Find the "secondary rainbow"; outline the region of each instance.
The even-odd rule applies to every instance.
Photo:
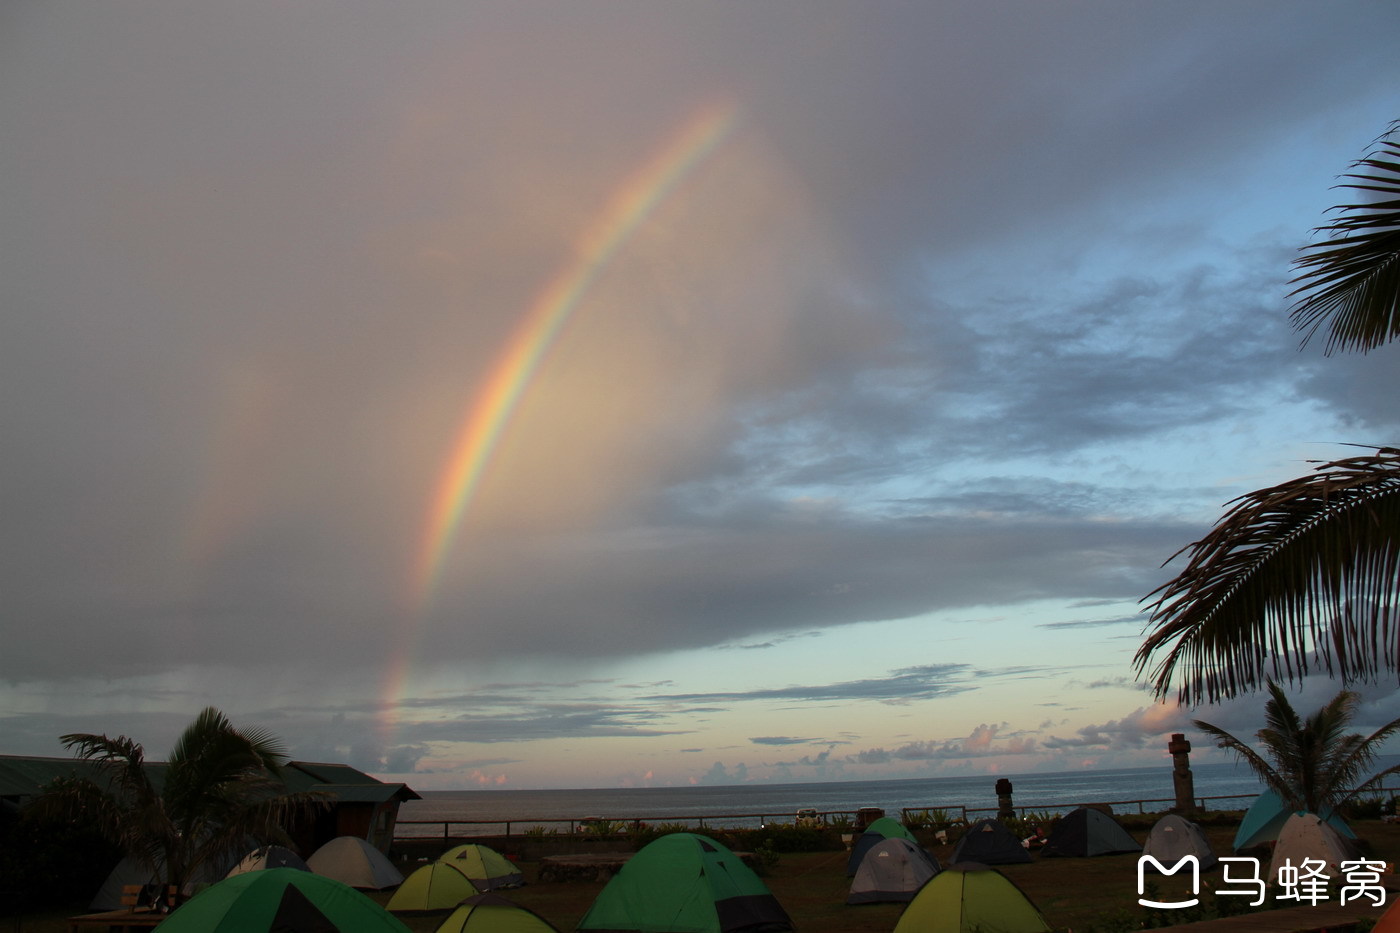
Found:
[[[420,614],[431,603],[444,563],[488,463],[527,385],[588,289],[634,232],[692,171],[732,133],[739,116],[731,103],[714,103],[700,109],[614,191],[601,212],[574,242],[570,258],[536,297],[478,389],[462,421],[446,465],[435,486],[422,540],[417,552],[410,590],[412,611]]]

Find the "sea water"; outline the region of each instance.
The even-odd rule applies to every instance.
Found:
[[[998,805],[996,782],[1003,777],[1011,781],[1016,809],[1062,812],[1083,803],[1118,802],[1115,812],[1137,812],[1140,799],[1146,812],[1165,810],[1175,802],[1171,766],[1063,772],[812,783],[551,790],[496,790],[424,791],[422,800],[406,802],[400,810],[399,836],[441,835],[443,820],[483,823],[511,823],[514,832],[539,824],[559,829],[562,823],[588,818],[660,823],[705,817],[711,826],[756,826],[765,821],[791,821],[799,808],[812,808],[825,813],[852,813],[863,807],[878,807],[897,818],[905,808],[936,808],[962,815],[962,810],[992,810]],[[1209,809],[1243,809],[1264,789],[1251,771],[1234,763],[1215,763],[1192,768],[1196,798],[1229,798],[1205,801]],[[405,821],[436,821],[438,825],[408,825]],[[489,833],[497,828],[481,826],[478,830]],[[976,819],[992,812],[970,814]]]

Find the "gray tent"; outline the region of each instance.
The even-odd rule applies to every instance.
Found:
[[[1210,870],[1218,865],[1218,860],[1200,826],[1176,814],[1167,814],[1154,824],[1143,847],[1143,854],[1151,856],[1168,868],[1176,864],[1184,857],[1190,855],[1196,856],[1201,870]]]
[[[988,865],[1023,863],[1033,861],[1029,851],[999,819],[989,818],[974,823],[966,830],[954,849],[951,859],[952,863],[971,862]]]
[[[117,910],[123,907],[122,900],[124,888],[135,885],[150,886],[152,892],[160,888],[163,873],[163,859],[154,870],[129,857],[123,858],[111,871],[91,901],[89,907],[93,911]],[[226,859],[218,864],[205,864],[195,871],[193,876],[185,886],[183,894],[189,895],[206,885],[219,881],[232,863],[232,859]]]
[[[401,884],[405,880],[401,873],[384,854],[364,839],[351,836],[341,836],[328,841],[306,860],[311,872],[329,877],[355,888],[379,890]]]
[[[1134,852],[1140,852],[1141,848],[1126,830],[1110,816],[1097,809],[1086,807],[1080,807],[1058,821],[1040,852],[1041,857],[1082,857]]]
[[[910,901],[921,887],[940,870],[937,860],[915,844],[904,838],[892,837],[878,843],[867,851],[856,872],[846,904],[856,904]]]

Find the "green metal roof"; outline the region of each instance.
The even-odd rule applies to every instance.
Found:
[[[374,784],[320,784],[311,786],[311,790],[333,794],[340,802],[351,803],[381,803],[394,799],[406,800],[422,798],[401,783],[376,783]]]
[[[317,790],[333,794],[339,801],[379,803],[397,798],[401,800],[420,799],[419,795],[402,783],[384,783],[348,765],[321,763],[289,762],[283,770],[284,781],[289,790],[294,792]],[[97,763],[72,758],[9,756],[0,755],[0,797],[31,797],[42,793],[44,787],[56,778],[73,776],[94,777],[97,772]],[[153,781],[158,785],[164,770],[163,762],[148,762]]]
[[[0,797],[33,796],[40,792],[43,787],[58,778],[78,776],[90,778],[96,769],[91,763],[69,758],[56,758],[13,756],[0,756]]]

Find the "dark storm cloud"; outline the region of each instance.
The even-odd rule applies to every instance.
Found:
[[[780,687],[758,688],[742,691],[687,694],[663,694],[640,697],[643,700],[660,702],[692,701],[741,702],[774,700],[801,703],[819,703],[867,700],[898,703],[957,695],[970,691],[995,679],[1059,675],[1058,669],[1029,667],[977,670],[966,664],[939,664],[918,666],[894,670],[886,678],[873,678],[825,684],[793,684]]]
[[[1141,627],[1147,619],[1145,615],[1135,615],[1134,616],[1104,619],[1067,621],[1037,624],[1037,628],[1058,629],[1089,628],[1105,627],[1132,624]]]
[[[1199,532],[1200,489],[1161,489],[1091,474],[1070,483],[1015,466],[1026,455],[1096,461],[1106,448],[1250,417],[1285,398],[1341,409],[1359,433],[1395,430],[1393,353],[1323,361],[1299,352],[1280,311],[1281,283],[1303,230],[1255,230],[1233,243],[1210,223],[1256,209],[1232,198],[1256,161],[1334,128],[1336,103],[1395,74],[1390,43],[1358,40],[1349,17],[1312,5],[1144,6],[1018,3],[876,7],[845,3],[619,7],[493,4],[387,12],[362,4],[204,6],[134,2],[89,9],[25,6],[0,30],[5,336],[0,343],[0,587],[10,619],[0,676],[10,682],[159,674],[199,666],[291,667],[304,682],[363,674],[420,645],[422,665],[546,655],[601,659],[703,646],[766,647],[821,627],[1034,600],[1136,600],[1162,581],[1161,561]],[[744,127],[716,158],[707,196],[738,178],[772,199],[652,225],[636,268],[598,288],[627,299],[570,336],[640,368],[656,355],[671,384],[615,387],[635,370],[560,352],[536,402],[596,399],[585,414],[561,416],[497,471],[526,477],[469,516],[484,540],[461,541],[421,619],[404,588],[434,484],[469,394],[608,193],[699,104],[720,94],[738,101]],[[671,727],[640,711],[533,707],[509,712],[513,691],[471,698],[503,712],[417,726],[404,755],[441,736],[668,734]],[[844,683],[649,698],[721,702],[949,696],[970,688],[971,669],[948,664]],[[1364,5],[1371,37],[1400,31],[1393,6]],[[749,290],[701,284],[736,265],[766,284]],[[590,447],[612,408],[626,440]],[[1117,263],[1092,255],[1108,240],[1131,258]],[[690,238],[712,266],[681,254]],[[1288,189],[1312,181],[1278,170]]]

